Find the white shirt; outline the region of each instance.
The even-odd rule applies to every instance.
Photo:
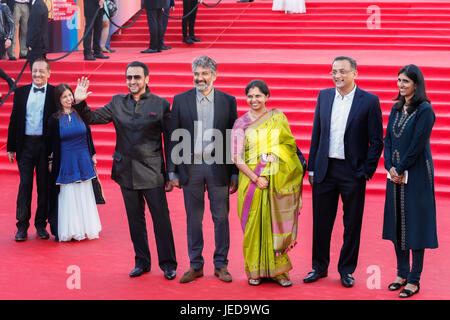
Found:
[[[43,86],[45,92],[34,92],[34,88],[39,88],[33,84],[31,87],[29,95],[27,100],[26,111],[26,118],[25,135],[43,135],[43,114],[45,102],[47,85]]]
[[[351,92],[346,95],[343,98],[337,89],[336,90],[335,97],[333,102],[330,126],[329,155],[328,153],[329,158],[341,159],[345,159],[344,136],[349,113],[352,105],[355,92],[357,86],[355,85]],[[309,170],[309,176],[314,176],[314,172]]]
[[[338,159],[345,159],[344,137],[348,118],[349,114],[353,101],[354,96],[356,89],[356,84],[350,93],[342,97],[340,93],[336,90],[335,98],[333,103],[332,110],[330,125],[330,129],[329,152],[328,157]]]

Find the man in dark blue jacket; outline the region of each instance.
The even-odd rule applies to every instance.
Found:
[[[327,276],[328,267],[330,259],[330,243],[333,226],[335,220],[340,195],[343,203],[344,235],[344,242],[341,250],[338,269],[343,287],[351,287],[355,284],[352,274],[356,268],[358,257],[365,196],[366,181],[372,177],[376,170],[383,147],[383,135],[382,116],[378,97],[359,88],[355,83],[357,75],[356,62],[352,58],[341,56],[334,59],[331,74],[336,87],[320,91],[317,101],[314,119],[308,165],[309,175],[309,180],[313,190],[313,244],[312,265],[313,269],[303,281],[307,284]]]

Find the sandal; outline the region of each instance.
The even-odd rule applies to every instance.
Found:
[[[261,284],[261,279],[249,279],[248,282],[248,284],[253,286],[257,286]]]
[[[405,280],[401,283],[397,282],[394,282],[388,285],[388,290],[390,291],[394,291],[398,290],[403,286],[405,286],[407,282],[406,279],[402,279]]]
[[[401,291],[400,292],[399,297],[402,298],[408,298],[420,292],[420,286],[421,285],[417,284],[417,289],[414,291],[410,291],[412,290],[406,289],[406,288]]]
[[[281,274],[281,275],[274,277],[276,278],[271,278],[272,280],[278,284],[283,287],[288,287],[292,286],[292,282],[290,281],[289,276],[288,274]]]

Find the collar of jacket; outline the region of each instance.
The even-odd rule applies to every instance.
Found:
[[[147,99],[151,94],[151,92],[148,86],[146,86],[146,90],[145,91],[140,97],[138,101],[136,101],[136,103],[144,99]],[[131,99],[134,99],[131,93],[127,94],[129,95]]]

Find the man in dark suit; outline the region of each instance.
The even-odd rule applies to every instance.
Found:
[[[136,277],[150,271],[151,265],[151,260],[148,242],[145,215],[145,200],[152,217],[160,267],[164,272],[164,276],[170,280],[175,279],[177,266],[173,236],[166,196],[166,191],[171,191],[173,188],[166,174],[161,133],[164,137],[164,145],[168,146],[170,111],[170,103],[166,100],[151,93],[147,85],[149,80],[149,68],[143,63],[135,61],[128,64],[126,71],[126,81],[130,93],[115,95],[107,105],[94,111],[89,108],[84,100],[90,94],[87,90],[90,82],[85,78],[81,78],[75,91],[75,99],[77,103],[74,107],[84,120],[90,124],[106,124],[112,122],[116,130],[116,145],[113,157],[113,164],[111,177],[120,185],[126,209],[131,237],[135,252],[135,268],[130,272],[130,277]],[[165,148],[166,154],[166,160],[169,164],[168,148]]]
[[[15,241],[23,241],[27,239],[27,231],[31,214],[31,204],[34,170],[36,170],[37,199],[37,208],[35,218],[35,225],[38,236],[42,239],[48,239],[49,235],[45,228],[47,223],[48,189],[48,162],[44,139],[47,129],[47,122],[51,114],[57,111],[54,99],[54,87],[47,82],[50,76],[50,65],[48,61],[42,58],[36,60],[32,66],[32,84],[20,87],[15,90],[12,111],[8,130],[7,149],[7,155],[11,163],[16,159],[18,166],[20,177],[16,214],[18,231],[15,236]]]
[[[338,264],[338,270],[341,276],[341,282],[344,287],[352,287],[354,283],[353,273],[356,268],[359,250],[361,226],[364,207],[366,182],[374,175],[383,147],[383,137],[382,116],[378,97],[357,87],[355,81],[358,73],[355,60],[349,57],[341,56],[334,59],[331,74],[336,87],[323,90],[319,93],[314,119],[308,165],[310,183],[313,190],[313,242],[312,265],[313,269],[304,280],[307,284],[327,276],[330,252],[330,241],[337,210],[340,195],[343,203],[344,239]]]
[[[43,0],[33,0],[31,6],[30,13],[27,26],[28,26],[26,41],[26,45],[28,49],[28,53],[27,58],[31,68],[34,61],[39,58],[45,58],[47,53],[48,45],[48,9],[46,5]]]
[[[163,8],[167,7],[166,0],[144,0],[144,8],[146,9],[147,19],[150,37],[149,47],[140,53],[154,53],[162,51],[163,38],[164,34],[163,21]]]
[[[194,8],[198,5],[198,0],[183,0],[183,16],[188,15],[193,9],[193,11],[189,16],[182,20],[182,26],[183,42],[188,44],[192,44],[196,42],[200,42],[202,41],[195,36],[195,23],[198,7]]]
[[[104,11],[103,7],[105,0],[84,0],[84,6],[85,26],[83,46],[84,50],[84,60],[88,61],[92,61],[98,59],[108,59],[109,57],[104,55],[101,50],[100,41],[102,29],[102,23]],[[88,30],[89,26],[93,23],[92,29]],[[99,7],[101,8],[97,15],[96,13]]]
[[[187,220],[188,251],[190,260],[190,268],[180,280],[181,283],[192,282],[195,278],[203,276],[204,260],[202,256],[203,244],[202,222],[204,211],[204,194],[207,190],[214,225],[215,239],[214,265],[215,269],[214,273],[221,281],[230,282],[232,278],[227,269],[228,262],[227,257],[229,249],[229,192],[234,193],[237,189],[237,176],[231,180],[232,173],[237,174],[237,169],[232,163],[226,141],[227,130],[231,129],[237,117],[236,98],[214,88],[213,83],[217,75],[217,66],[214,60],[206,56],[202,56],[195,59],[192,65],[195,88],[175,96],[173,102],[171,124],[171,160],[169,170],[169,176],[174,186],[182,187],[183,191]]]

